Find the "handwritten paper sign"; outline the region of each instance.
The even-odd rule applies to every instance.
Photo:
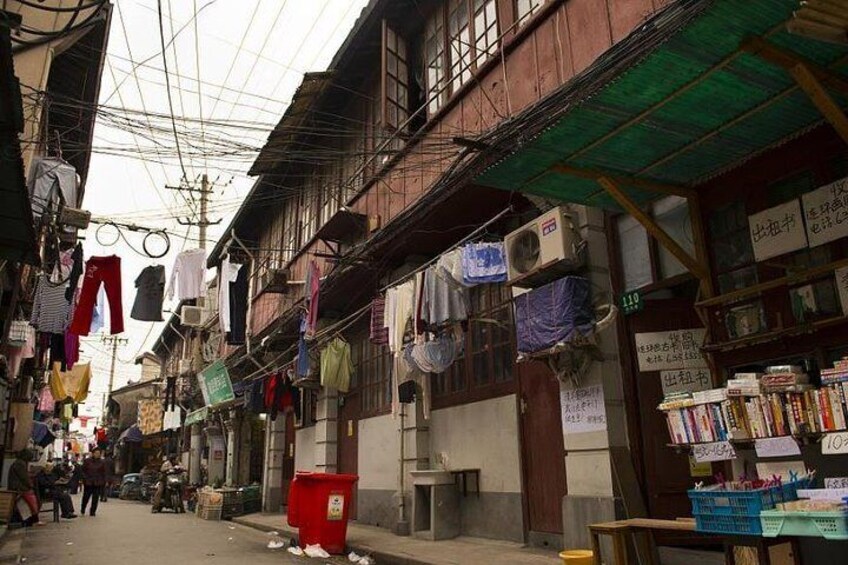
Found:
[[[781,255],[807,247],[807,237],[803,222],[800,201],[797,199],[763,211],[749,217],[750,235],[756,261],[761,261]]]
[[[607,429],[603,389],[601,385],[596,385],[590,387],[566,390],[561,390],[561,402],[562,420],[564,432],[569,434],[602,431]]]
[[[766,477],[770,478],[775,476],[780,477],[785,480],[789,480],[790,476],[803,476],[806,472],[805,462],[798,460],[792,461],[775,461],[761,462],[756,464],[757,476],[761,478]]]
[[[736,458],[736,453],[732,444],[726,441],[712,443],[696,444],[693,447],[693,456],[696,462],[700,463],[731,460]]]
[[[758,439],[755,442],[755,448],[757,456],[761,458],[781,457],[790,456],[797,456],[801,454],[797,441],[791,436],[778,437]]]
[[[843,237],[848,236],[848,178],[845,178],[803,195],[803,205],[808,237],[810,246],[813,247],[827,243]]]
[[[831,478],[825,478],[824,480],[825,488],[830,489],[848,489],[848,477],[833,477]]]
[[[663,332],[639,333],[635,335],[635,341],[640,372],[662,371],[678,369],[692,369],[705,368],[707,364],[700,350],[705,338],[706,330],[702,329],[685,329]]]
[[[680,393],[690,393],[711,389],[711,379],[709,370],[705,368],[703,369],[684,369],[660,372],[663,394],[667,397],[673,394]]]
[[[848,315],[848,266],[835,270],[835,279],[842,308],[843,314]]]
[[[831,433],[824,436],[822,440],[822,453],[825,455],[843,454],[848,453],[848,432],[842,432],[840,433]]]
[[[843,498],[848,497],[848,489],[844,488],[826,488],[824,489],[799,489],[797,492],[799,498],[814,500],[828,500],[841,502]]]
[[[689,459],[690,476],[694,478],[705,477],[710,477],[713,475],[712,468],[712,464],[709,462],[697,462],[690,454]]]

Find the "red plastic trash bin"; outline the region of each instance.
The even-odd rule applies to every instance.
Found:
[[[308,472],[297,472],[290,486],[288,506],[288,525],[299,528],[299,541],[301,548],[309,545],[320,544],[323,549],[332,554],[341,554],[345,552],[347,526],[352,489],[359,477],[355,475],[315,473]]]

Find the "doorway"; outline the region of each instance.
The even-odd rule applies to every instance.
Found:
[[[567,491],[565,464],[565,454],[560,405],[560,384],[549,368],[541,362],[533,361],[517,365],[519,377],[519,388],[518,403],[521,439],[525,505],[529,537],[544,540],[549,538],[551,534],[562,535],[563,529],[562,500]]]
[[[360,394],[358,389],[339,397],[338,430],[338,473],[343,474],[351,474],[356,475],[358,471],[358,423],[360,415]],[[357,488],[353,487],[349,513],[351,519],[357,519]]]

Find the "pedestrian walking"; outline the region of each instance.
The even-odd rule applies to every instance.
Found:
[[[14,461],[10,467],[8,473],[7,481],[8,489],[18,494],[20,500],[24,501],[29,509],[31,514],[29,518],[24,519],[24,522],[33,525],[45,525],[39,521],[39,502],[33,487],[33,483],[29,473],[28,465],[32,460],[32,452],[26,448],[18,452]]]
[[[81,509],[81,513],[84,515],[88,506],[89,500],[91,502],[90,513],[91,518],[95,516],[98,508],[102,490],[105,486],[107,479],[107,472],[106,463],[102,458],[102,453],[99,448],[95,448],[92,452],[90,457],[84,461],[82,467],[83,495]]]
[[[107,502],[110,490],[112,489],[115,482],[115,465],[112,456],[107,454],[103,459],[106,466],[106,482],[102,490],[100,502]]]
[[[71,477],[69,483],[69,488],[70,494],[74,495],[78,494],[80,484],[82,480],[82,463],[79,459],[79,455],[74,455],[73,459],[70,461],[71,471]]]

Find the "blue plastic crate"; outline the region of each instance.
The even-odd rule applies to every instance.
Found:
[[[696,531],[742,535],[762,535],[762,527],[760,516],[760,511],[774,509],[777,503],[798,500],[797,490],[809,487],[810,479],[804,478],[781,485],[752,491],[730,491],[713,488],[688,491],[693,508],[693,515],[696,520]]]

